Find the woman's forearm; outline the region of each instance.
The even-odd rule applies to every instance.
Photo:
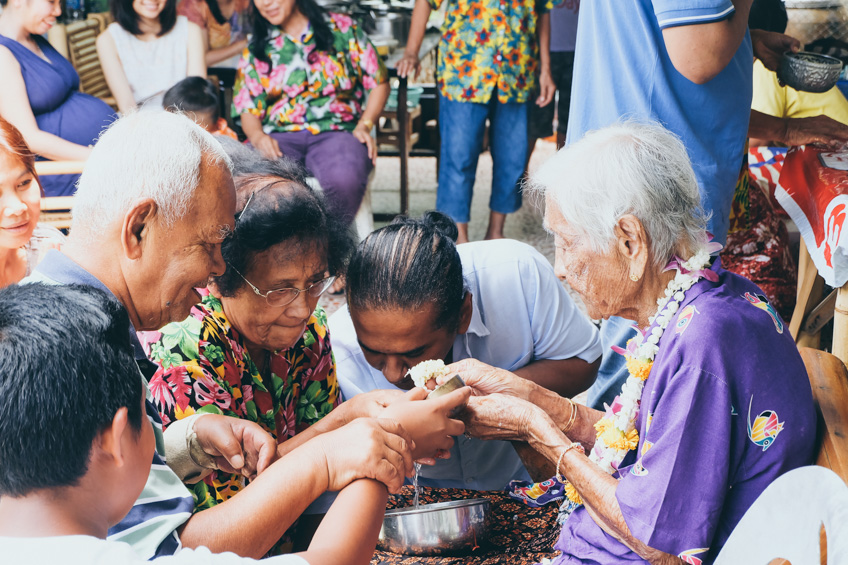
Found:
[[[369,94],[365,109],[363,111],[360,121],[368,120],[374,124],[377,120],[382,112],[390,92],[390,86],[387,81],[378,85],[371,90]]]
[[[255,146],[258,139],[265,135],[260,118],[250,113],[246,112],[241,114],[241,126],[243,131],[251,143]]]
[[[229,551],[245,557],[261,558],[280,539],[285,532],[303,512],[307,506],[328,488],[329,479],[326,461],[320,449],[307,445],[290,453],[282,460],[277,461],[235,496],[211,508],[194,514],[184,525],[179,535],[183,545],[192,548],[206,546],[214,553]]]
[[[24,137],[33,152],[46,158],[53,160],[60,160],[83,161],[87,160],[92,150],[90,146],[79,145],[42,130],[35,130],[24,133]]]
[[[561,471],[577,490],[583,500],[584,505],[592,518],[604,531],[618,540],[653,565],[661,565],[683,563],[677,557],[652,548],[643,543],[630,532],[615,495],[618,481],[600,469],[584,455],[575,450],[571,450],[562,457]],[[565,450],[567,444],[560,447]]]
[[[325,433],[332,431],[341,427],[353,419],[348,416],[348,403],[343,403],[336,408],[330,411],[328,415],[306,429],[290,438],[277,445],[277,456],[282,457],[291,452],[311,439]]]
[[[603,416],[603,412],[598,411],[577,403],[573,403],[554,392],[534,384],[527,399],[547,413],[559,430],[564,430],[571,420],[572,404],[576,411],[576,415],[571,426],[567,431],[567,436],[573,440],[582,443],[587,450],[594,445],[596,434],[594,424]]]
[[[241,39],[227,46],[215,49],[210,49],[206,52],[205,59],[207,67],[211,67],[220,62],[228,59],[242,53],[247,44],[247,39]]]

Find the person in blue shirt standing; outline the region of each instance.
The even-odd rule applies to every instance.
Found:
[[[566,145],[579,140],[587,133],[623,119],[658,121],[683,141],[697,178],[703,207],[710,215],[708,228],[718,242],[724,243],[728,228],[730,211],[749,122],[752,91],[753,49],[765,61],[790,48],[779,36],[755,37],[754,45],[746,23],[753,0],[596,0],[581,5],[575,52],[575,66]],[[603,323],[601,330],[604,356],[597,380],[589,393],[589,405],[600,409],[617,394],[626,376],[621,356],[610,351],[610,345],[623,345],[634,334],[631,321],[613,317]]]
[[[343,400],[374,390],[385,389],[386,401],[414,386],[406,371],[423,360],[440,359],[447,363],[472,358],[513,372],[567,398],[586,390],[593,382],[601,351],[596,327],[576,306],[557,278],[548,260],[530,246],[513,240],[494,240],[455,245],[457,226],[441,212],[429,212],[420,219],[402,218],[366,237],[352,257],[347,272],[347,306],[328,319]],[[437,460],[435,465],[421,468],[421,485],[480,490],[502,490],[512,479],[529,480],[527,472],[510,442],[478,440],[458,436],[448,459]]]

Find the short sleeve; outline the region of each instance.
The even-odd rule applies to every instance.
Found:
[[[642,408],[654,411],[643,415],[645,421],[636,464],[620,469],[621,478],[615,494],[631,534],[649,546],[673,555],[695,555],[702,559],[708,551],[716,532],[727,492],[731,452],[731,404],[729,387],[718,377],[693,367],[684,367],[670,377],[660,399]]]
[[[597,328],[577,307],[562,284],[556,276],[549,262],[534,250],[522,259],[520,264],[522,285],[525,285],[525,295],[533,340],[533,355],[535,359],[559,360],[577,357],[589,363],[593,362],[601,356],[602,350]]]
[[[260,71],[264,70],[266,75],[269,70],[270,65],[262,61],[258,61],[246,47],[238,63],[233,93],[232,116],[237,117],[245,113],[253,114],[261,119],[265,118],[267,110],[266,104],[267,94],[261,79]]]
[[[733,3],[729,0],[653,0],[654,12],[660,28],[664,29],[672,27],[705,24],[723,20],[731,16],[735,10]]]
[[[781,118],[786,117],[787,111],[786,88],[779,85],[776,74],[765,68],[760,61],[755,61],[753,72],[753,90],[752,109],[768,115]]]
[[[352,26],[356,53],[359,65],[358,74],[364,88],[369,92],[374,88],[388,80],[388,72],[385,64],[363,29],[357,25]]]

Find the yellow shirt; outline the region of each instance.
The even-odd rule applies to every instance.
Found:
[[[848,124],[848,102],[836,86],[825,93],[817,93],[801,92],[789,87],[779,85],[776,74],[766,69],[758,59],[754,64],[752,109],[772,116],[794,118],[812,117],[823,114],[844,124]]]

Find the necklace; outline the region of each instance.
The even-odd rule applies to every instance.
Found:
[[[595,443],[589,456],[590,460],[608,474],[614,474],[628,453],[638,446],[639,435],[634,425],[639,413],[641,395],[652,368],[654,359],[659,349],[658,344],[669,323],[678,310],[687,290],[703,277],[716,283],[718,275],[708,268],[711,260],[710,253],[722,247],[718,244],[709,242],[686,262],[675,256],[664,270],[676,269],[677,273],[667,286],[662,297],[657,300],[657,311],[649,320],[648,328],[644,330],[637,327],[637,335],[627,342],[626,349],[614,346],[613,350],[625,357],[629,375],[622,388],[621,392],[607,409],[605,414],[594,426],[597,431]],[[569,481],[564,480],[565,499],[560,509],[559,522],[563,521],[582,504],[582,499],[574,486]]]

